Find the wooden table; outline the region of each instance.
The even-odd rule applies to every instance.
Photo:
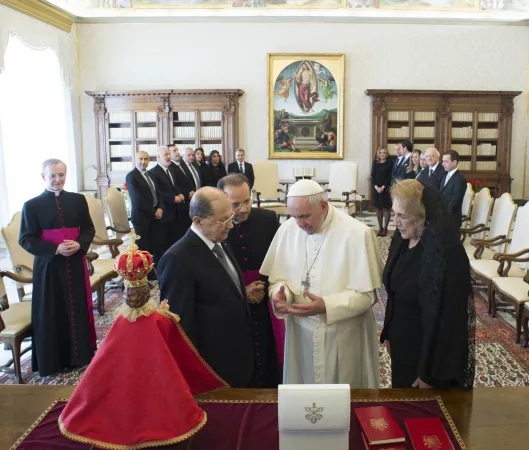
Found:
[[[480,450],[498,450],[503,449],[520,450],[529,448],[529,387],[508,387],[504,388],[477,388],[471,393],[456,391],[440,391],[407,389],[352,390],[352,398],[369,398],[382,400],[392,398],[441,396],[463,439],[469,448]],[[69,398],[74,386],[22,386],[10,385],[0,387],[0,450],[8,449],[56,398]],[[277,390],[229,389],[198,396],[202,399],[243,400],[277,400]]]

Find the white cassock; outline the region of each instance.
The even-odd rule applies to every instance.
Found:
[[[302,283],[309,270],[310,292],[324,299],[327,313],[308,317],[288,315],[285,344],[285,355],[283,383],[288,384],[320,384],[347,383],[353,388],[379,388],[379,362],[376,324],[372,308],[376,300],[375,289],[381,287],[382,264],[375,235],[371,229],[353,218],[329,205],[329,212],[319,233],[309,235],[299,228],[294,218],[289,219],[279,228],[259,272],[269,277],[269,295],[271,300],[283,285],[288,305],[311,303],[310,299],[304,297]],[[276,317],[283,317],[276,312]]]

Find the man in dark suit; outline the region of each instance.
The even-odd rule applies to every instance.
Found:
[[[169,169],[184,198],[182,202],[178,204],[177,209],[178,213],[177,220],[177,238],[174,242],[183,236],[187,231],[191,225],[191,221],[189,215],[189,208],[190,202],[196,190],[198,189],[193,176],[185,160],[181,157],[178,148],[175,146],[171,146],[171,162]],[[184,154],[189,150],[185,148]],[[192,153],[193,150],[189,149]]]
[[[243,277],[236,260],[228,246],[222,245],[233,225],[232,220],[233,215],[231,205],[226,194],[216,188],[204,187],[194,195],[190,205],[190,213],[193,223],[186,235],[171,247],[163,257],[159,265],[158,275],[161,299],[167,299],[172,312],[179,315],[180,323],[201,355],[212,368],[234,388],[255,387],[253,328]]]
[[[245,152],[242,148],[238,148],[236,152],[236,161],[229,164],[228,167],[228,173],[240,173],[246,176],[249,181],[250,189],[253,189],[255,178],[252,164],[245,162]]]
[[[405,140],[401,142],[401,147],[400,151],[401,159],[394,173],[394,177],[395,181],[399,180],[415,178],[415,172],[413,172],[412,154],[413,148],[413,144],[409,140]]]
[[[177,214],[177,205],[185,200],[176,182],[169,169],[171,162],[169,149],[163,146],[158,148],[157,155],[157,165],[150,170],[149,173],[154,182],[157,191],[161,199],[163,212],[161,221],[166,224],[166,229],[160,234],[159,238],[164,252],[180,237],[176,235],[178,215]]]
[[[137,242],[138,248],[149,252],[153,255],[155,266],[163,254],[165,242],[160,242],[160,237],[166,235],[167,224],[161,221],[163,215],[163,211],[160,197],[156,190],[154,182],[147,170],[149,163],[149,153],[142,151],[135,154],[135,168],[126,175],[126,185],[130,196],[131,204],[131,220],[136,233],[141,237]]]
[[[445,174],[445,170],[439,162],[440,155],[437,149],[433,148],[426,149],[425,155],[426,161],[428,165],[427,169],[421,171],[417,177],[417,179],[426,184],[439,189],[440,187],[441,180]]]
[[[251,192],[248,179],[240,173],[233,173],[220,179],[217,187],[227,193],[234,215],[233,220],[234,226],[228,233],[228,242],[242,271],[252,319],[254,323],[254,333],[255,359],[257,363],[257,387],[264,388],[276,388],[281,379],[279,367],[278,352],[283,353],[284,339],[284,321],[276,318],[271,318],[269,311],[266,278],[260,275],[259,270],[262,264],[279,225],[276,213],[270,210],[259,208],[252,208]],[[272,326],[281,328],[277,331],[280,335],[278,351]]]
[[[459,153],[453,150],[449,150],[443,155],[442,164],[446,172],[441,181],[440,190],[448,202],[450,210],[454,216],[456,225],[458,229],[461,227],[462,217],[462,206],[467,187],[467,183],[465,177],[458,169]]]

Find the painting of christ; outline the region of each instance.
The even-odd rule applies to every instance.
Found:
[[[344,55],[294,54],[270,54],[269,62],[269,157],[283,159],[343,159],[343,104],[344,82]]]

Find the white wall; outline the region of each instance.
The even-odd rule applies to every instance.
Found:
[[[92,90],[170,88],[182,89],[237,88],[245,90],[240,109],[240,146],[246,149],[250,162],[267,159],[267,53],[293,52],[346,53],[346,73],[344,158],[360,163],[360,192],[368,193],[367,180],[370,164],[370,102],[364,91],[368,89],[414,89],[519,90],[524,92],[515,101],[511,174],[514,179],[512,187],[513,197],[522,195],[523,154],[527,140],[527,94],[529,75],[529,27],[413,25],[330,23],[229,23],[79,24],[81,91]],[[83,95],[84,166],[96,163],[92,98]],[[280,161],[280,177],[292,179],[292,166],[309,166],[317,167],[317,178],[327,178],[330,161],[296,161]]]

